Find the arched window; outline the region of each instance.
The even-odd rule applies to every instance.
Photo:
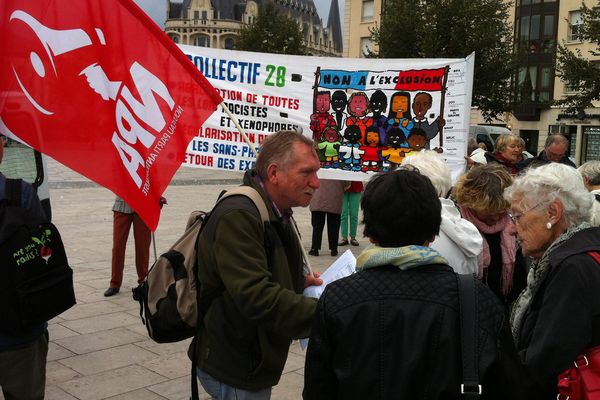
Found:
[[[204,36],[195,36],[193,39],[193,44],[194,46],[205,47],[210,47],[210,40],[208,37]]]
[[[232,50],[234,47],[234,42],[233,38],[228,37],[227,39],[226,37],[224,44],[224,48],[227,49]]]

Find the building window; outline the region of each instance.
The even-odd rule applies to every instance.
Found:
[[[232,50],[234,47],[234,40],[231,38],[226,38],[224,44],[224,48],[230,50]]]
[[[362,58],[369,54],[373,49],[373,44],[370,38],[371,37],[365,37],[361,38],[361,46],[360,57]]]
[[[584,158],[582,162],[593,160],[600,160],[600,127],[596,126],[592,126],[588,127],[584,126],[583,129],[583,146],[584,150],[583,152]]]
[[[210,47],[210,40],[208,37],[204,36],[195,36],[193,39],[193,44],[194,46],[205,47]]]
[[[374,0],[364,0],[362,3],[362,22],[369,22],[373,21],[374,9]]]
[[[194,11],[194,18],[195,20],[199,19],[200,15],[200,12],[198,11]]]
[[[580,41],[580,31],[582,27],[582,18],[581,13],[578,9],[577,11],[573,11],[569,12],[569,30],[568,34],[567,41],[570,42]]]
[[[180,40],[178,35],[169,35],[173,42],[176,43],[180,43]]]
[[[208,16],[208,12],[206,11],[202,11],[202,20],[206,20]]]

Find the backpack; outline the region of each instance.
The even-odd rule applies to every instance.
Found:
[[[6,179],[6,198],[0,201],[0,332],[13,336],[25,334],[37,326],[55,317],[76,304],[73,283],[73,271],[69,265],[59,232],[53,224],[39,217],[32,216],[30,211],[21,206],[21,179]]]
[[[138,291],[140,307],[140,316],[147,329],[149,336],[158,343],[167,343],[180,341],[192,337],[196,334],[199,316],[204,315],[216,295],[212,298],[203,298],[202,304],[198,304],[199,283],[197,279],[197,242],[203,227],[218,204],[226,198],[237,195],[242,195],[247,197],[251,200],[258,211],[263,222],[269,222],[269,216],[267,208],[259,193],[253,188],[246,186],[241,186],[221,194],[211,212],[195,211],[190,214],[184,233],[166,253],[162,254],[152,266]]]

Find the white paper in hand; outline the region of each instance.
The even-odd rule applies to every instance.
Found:
[[[309,286],[303,291],[304,296],[310,297],[319,298],[329,283],[352,274],[356,272],[356,259],[350,250],[346,250],[339,258],[334,261],[320,277],[323,281],[323,284],[319,286]],[[301,339],[300,344],[302,349],[305,350],[308,344],[308,339]]]
[[[350,250],[346,250],[339,258],[334,261],[320,277],[323,281],[323,284],[319,286],[309,286],[303,291],[304,296],[310,297],[319,298],[328,284],[334,281],[352,274],[356,271],[356,259]]]

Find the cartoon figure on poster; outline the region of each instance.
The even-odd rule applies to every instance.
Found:
[[[339,150],[341,161],[342,159],[342,169],[352,171],[361,171],[361,163],[362,165],[361,157],[365,151],[360,149],[361,145],[362,136],[359,126],[351,125],[344,130],[344,140]]]
[[[380,152],[383,159],[382,167],[382,171],[386,172],[401,164],[406,154],[412,152],[412,149],[408,146],[405,135],[401,129],[397,127],[393,127],[387,132],[386,147]]]
[[[367,96],[364,92],[353,92],[349,99],[347,108],[349,116],[346,120],[346,125],[351,126],[353,125],[358,126],[361,131],[363,144],[366,144],[366,134],[367,128],[373,124],[373,119],[367,116],[369,110],[368,103],[369,105],[369,100]]]
[[[379,130],[377,128],[370,126],[366,131],[365,144],[360,147],[360,150],[364,151],[362,158],[362,166],[361,170],[364,172],[369,171],[379,171],[382,158],[380,153],[382,145],[379,134]]]
[[[326,130],[331,124],[337,128],[327,134],[327,139],[322,135],[318,136],[319,148],[329,154],[322,158],[322,167],[327,168],[337,168],[348,171],[389,171],[400,165],[404,157],[427,148],[434,147],[436,151],[443,152],[444,107],[446,84],[449,66],[433,69],[391,71],[363,71],[322,70],[317,68],[314,92],[315,111],[311,117],[311,129],[313,129],[313,118],[321,122],[319,129]],[[330,100],[329,93],[324,97],[322,89],[333,90],[333,96]],[[434,108],[439,105],[439,112],[429,113]],[[347,114],[342,111],[346,104]],[[436,144],[430,144],[437,137]],[[392,78],[378,79],[383,76]],[[339,138],[343,131],[343,139]],[[321,76],[325,77],[321,83]]]
[[[428,144],[441,130],[445,125],[445,119],[440,115],[430,124],[425,114],[432,107],[433,99],[430,93],[424,92],[418,92],[414,97],[412,108],[414,116],[413,121],[415,129],[416,128],[422,129],[426,134]]]
[[[392,95],[390,102],[390,108],[387,123],[389,127],[396,127],[402,130],[402,131],[407,138],[414,125],[410,113],[410,94],[407,92],[397,92]]]
[[[373,93],[370,98],[369,102],[369,106],[372,113],[373,126],[374,126],[379,130],[380,138],[382,143],[386,143],[386,133],[389,128],[387,124],[388,118],[382,114],[387,108],[387,98],[382,90],[377,89]]]
[[[412,155],[415,153],[420,151],[425,148],[428,142],[427,136],[426,132],[422,129],[418,128],[413,128],[408,136],[407,141],[409,148],[412,150],[405,155],[408,156]]]
[[[318,91],[316,95],[315,103],[316,107],[316,111],[310,116],[310,128],[313,133],[313,140],[318,141],[322,138],[322,134],[326,127],[331,126],[336,126],[336,123],[333,117],[329,112],[330,106],[330,91]]]
[[[333,111],[333,116],[335,120],[338,131],[341,132],[345,126],[347,115],[345,111],[348,103],[347,99],[347,95],[345,91],[341,90],[337,90],[332,94],[331,101],[331,107]]]
[[[322,133],[322,140],[317,143],[318,149],[323,151],[325,158],[325,162],[321,164],[323,168],[339,168],[339,160],[340,136],[336,127],[332,126],[327,126]]]

